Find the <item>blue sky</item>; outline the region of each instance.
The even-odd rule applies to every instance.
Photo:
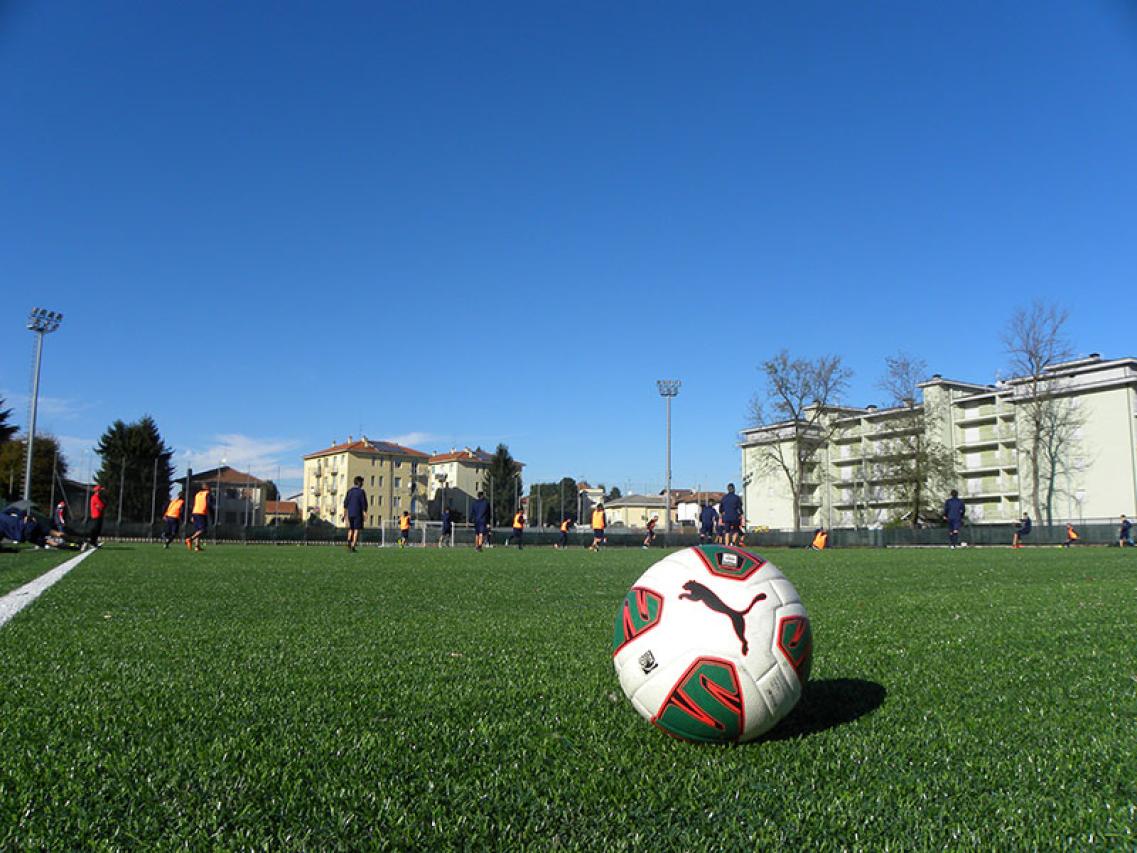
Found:
[[[903,350],[926,360],[931,372],[988,383],[1007,365],[999,335],[1011,311],[1035,298],[1067,307],[1074,350],[1132,356],[1137,256],[1137,9],[1116,2],[488,3],[0,2],[0,273],[3,277],[0,392],[24,426],[33,340],[23,321],[34,304],[64,312],[64,326],[46,341],[39,427],[62,438],[75,474],[85,474],[85,453],[111,421],[153,415],[182,467],[226,463],[297,485],[301,455],[360,432],[432,451],[503,441],[528,465],[527,481],[570,475],[638,491],[662,486],[665,416],[655,379],[683,380],[673,411],[673,485],[720,487],[740,475],[736,437],[760,380],[757,365],[783,347],[798,355],[840,354],[855,374],[847,403],[874,403],[885,357]]]

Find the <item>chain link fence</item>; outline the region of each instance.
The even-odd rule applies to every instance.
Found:
[[[308,545],[344,544],[347,530],[324,523],[313,524],[291,523],[263,526],[221,523],[209,525],[206,542],[253,544]],[[830,531],[829,548],[948,546],[948,533],[945,527],[920,528],[896,527],[876,529],[834,529]],[[759,528],[747,532],[744,546],[760,550],[764,547],[808,548],[814,531],[771,530]],[[960,541],[970,546],[1010,546],[1016,524],[965,525],[961,532]],[[103,539],[125,541],[161,541],[162,523],[126,522],[118,523],[109,518],[103,530]],[[1118,522],[1100,520],[1076,525],[1080,545],[1117,545],[1119,538]],[[1050,526],[1036,525],[1023,542],[1026,546],[1061,546],[1066,540],[1066,529],[1063,523]],[[390,546],[399,544],[400,532],[395,522],[389,522],[380,527],[364,528],[359,539],[361,545]],[[700,544],[695,528],[680,527],[667,534],[657,530],[654,547],[679,547]],[[441,536],[441,522],[415,521],[408,540],[414,546],[437,545]],[[646,531],[635,528],[615,527],[606,530],[607,545],[614,547],[640,547]],[[560,533],[555,528],[529,528],[524,531],[524,545],[549,546],[560,542]],[[457,547],[474,546],[473,526],[455,524],[444,544]],[[575,548],[590,545],[593,538],[591,529],[578,528],[568,534],[568,545]],[[491,540],[495,546],[504,546],[511,534],[510,527],[494,527]],[[182,537],[189,535],[183,526],[178,534]]]

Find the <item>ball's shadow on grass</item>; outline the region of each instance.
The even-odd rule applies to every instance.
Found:
[[[790,715],[759,740],[776,741],[807,736],[849,723],[874,711],[882,705],[887,695],[886,689],[879,683],[857,679],[831,679],[807,682],[802,697]]]

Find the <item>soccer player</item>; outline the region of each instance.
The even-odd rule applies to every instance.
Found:
[[[560,535],[559,541],[554,547],[558,549],[563,549],[567,548],[569,530],[574,526],[574,521],[570,515],[565,515],[559,527]]]
[[[729,483],[727,487],[727,493],[720,502],[720,513],[724,527],[724,537],[723,544],[737,546],[740,534],[743,511],[741,498],[735,492],[735,487],[733,483]]]
[[[176,498],[169,502],[163,516],[164,529],[163,534],[164,548],[168,549],[172,541],[177,537],[185,504],[184,493],[179,493]]]
[[[363,483],[363,476],[356,476],[353,481],[354,485],[347,491],[343,504],[344,510],[343,514],[348,526],[347,539],[347,546],[350,552],[356,552],[358,548],[358,539],[363,526],[363,520],[368,507],[368,503],[366,494],[362,487]]]
[[[1021,520],[1013,535],[1012,548],[1019,548],[1023,547],[1022,543],[1022,539],[1030,534],[1032,527],[1032,523],[1028,514],[1024,512]]]
[[[1071,545],[1078,544],[1080,538],[1072,523],[1066,523],[1066,539],[1062,547],[1070,547]]]
[[[184,540],[188,550],[204,551],[203,540],[213,508],[212,494],[208,484],[202,483],[199,487],[199,491],[195,494],[191,511],[191,521],[193,528],[193,533]]]
[[[519,551],[523,548],[523,536],[525,521],[524,513],[519,509],[515,514],[513,518],[511,535],[508,544],[516,540]]]
[[[709,503],[703,503],[700,513],[700,529],[699,536],[701,544],[706,544],[713,541],[715,536],[715,529],[718,522],[719,516],[713,505]]]
[[[951,489],[950,498],[944,503],[943,517],[947,522],[949,530],[949,546],[952,550],[960,545],[959,534],[965,514],[965,503],[959,498],[957,489]]]
[[[82,550],[101,547],[99,540],[103,526],[106,503],[103,486],[95,485],[89,501],[89,513],[91,520],[91,526],[89,530],[87,542],[82,546]]]
[[[809,547],[810,550],[821,551],[826,549],[828,538],[828,531],[823,527],[819,527],[815,532],[810,546]]]
[[[605,544],[606,538],[605,530],[606,528],[606,516],[602,503],[598,503],[592,513],[591,519],[591,523],[594,539],[589,548],[592,551],[598,551],[600,546]]]
[[[56,505],[53,511],[52,522],[55,528],[61,531],[65,531],[66,527],[68,508],[66,499],[61,499]]]
[[[411,526],[411,518],[408,510],[404,510],[402,514],[399,518],[399,525],[400,535],[399,546],[404,547],[408,546]]]
[[[655,528],[658,522],[658,515],[653,515],[648,521],[646,529],[646,535],[642,545],[642,549],[647,549],[653,544],[655,537]]]
[[[1120,517],[1119,542],[1119,547],[1133,546],[1133,542],[1131,532],[1131,522],[1123,513]]]
[[[485,539],[489,529],[491,512],[489,503],[483,491],[479,491],[476,499],[472,505],[470,511],[475,530],[475,549],[480,552],[485,544]]]
[[[12,512],[0,513],[0,540],[7,538],[15,543],[28,542],[39,548],[64,547],[66,544],[63,531],[54,529],[48,530],[39,522],[35,516],[26,510],[19,510]]]
[[[441,520],[441,530],[438,542],[438,547],[443,547],[448,541],[452,534],[452,516],[450,508],[448,507],[443,510]]]

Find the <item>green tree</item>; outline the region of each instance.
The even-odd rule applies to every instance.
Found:
[[[517,506],[515,498],[522,494],[521,466],[513,459],[506,444],[499,444],[490,462],[487,479],[487,496],[492,496],[492,511],[495,524],[505,524],[511,520]]]
[[[565,514],[576,517],[578,491],[575,478],[565,477],[558,481],[536,484],[529,488],[531,521],[540,525],[559,525]],[[540,517],[535,516],[539,511]]]
[[[17,432],[19,428],[15,425],[10,423],[9,420],[12,414],[12,410],[2,408],[5,401],[3,397],[0,397],[0,446],[10,441]]]
[[[101,466],[94,481],[108,490],[110,506],[117,508],[120,496],[124,520],[149,521],[154,508],[160,513],[169,497],[174,468],[170,461],[174,451],[164,443],[154,419],[147,415],[129,425],[117,419],[99,439],[96,451],[102,458]]]
[[[68,468],[67,461],[59,449],[59,443],[54,437],[37,431],[34,444],[31,499],[44,511],[48,511],[51,504],[54,462],[56,481],[55,495],[62,494],[58,481],[66,475]],[[22,495],[27,443],[25,438],[0,443],[0,488],[6,502],[19,499]]]
[[[613,486],[610,492],[607,493],[605,500],[609,502],[616,500],[622,497],[622,493],[618,486]]]

